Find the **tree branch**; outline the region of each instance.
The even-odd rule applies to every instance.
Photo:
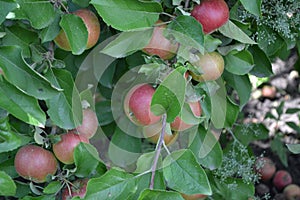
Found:
[[[154,160],[153,163],[151,170],[152,175],[151,176],[151,180],[149,188],[152,190],[153,190],[154,186],[155,172],[156,172],[158,160],[161,152],[161,149],[164,143],[164,139],[166,124],[166,115],[165,113],[162,117],[162,128],[160,136],[156,147]]]

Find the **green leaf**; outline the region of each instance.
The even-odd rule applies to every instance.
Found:
[[[56,88],[52,85],[41,75],[28,66],[25,62],[21,56],[21,49],[16,46],[2,46],[0,49],[0,66],[4,73],[4,77],[12,84],[19,88],[24,92],[39,99],[46,99],[51,97],[58,93],[60,89]]]
[[[152,28],[143,30],[136,31],[124,32],[120,33],[117,37],[104,48],[101,52],[116,58],[120,58],[125,57],[132,54],[137,51],[140,50],[146,46],[149,42],[153,32]]]
[[[100,126],[107,125],[114,121],[114,119],[111,108],[111,101],[105,100],[107,101],[101,101],[96,103],[96,113],[98,118],[99,124]]]
[[[229,73],[225,71],[223,74],[224,79],[228,85],[235,89],[237,91],[239,98],[239,102],[241,110],[246,104],[248,102],[251,95],[252,87],[250,80],[248,75],[243,75],[241,76]]]
[[[136,168],[135,173],[142,173],[150,170],[152,166],[154,160],[155,154],[156,152],[154,151],[152,152],[146,153],[141,155],[138,159],[136,163]],[[160,168],[162,165],[162,159],[160,156],[157,162],[157,168]]]
[[[6,46],[10,46],[15,45],[19,46],[22,50],[22,55],[26,58],[31,56],[29,45],[33,43],[38,42],[38,38],[36,33],[32,31],[26,29],[19,26],[12,26],[10,27],[6,27],[5,30],[6,34],[4,38],[3,39],[3,44]]]
[[[128,134],[124,132],[118,127],[117,127],[111,139],[111,141],[109,145],[108,155],[111,161],[118,166],[124,168],[136,162],[136,161],[141,154],[142,151],[141,146],[141,141],[138,137],[138,135],[135,137]]]
[[[250,51],[253,57],[254,61],[254,68],[249,72],[252,74],[258,77],[268,77],[272,75],[273,75],[272,67],[271,62],[266,53],[259,48],[258,45],[254,45],[250,47],[249,46],[249,51]]]
[[[300,144],[286,144],[286,145],[290,152],[294,153],[295,154],[300,154]]]
[[[83,53],[86,48],[87,43],[88,39],[88,32],[86,27],[82,19],[76,15],[72,14],[67,14],[62,17],[62,18],[59,24],[62,28],[66,35],[67,39],[68,40],[73,54],[75,55],[79,55]]]
[[[152,26],[158,19],[159,15],[162,11],[161,3],[153,2],[149,1],[123,0],[92,0],[91,2],[94,6],[99,14],[103,19],[107,25],[112,27],[118,30],[125,31],[144,28]]]
[[[219,142],[213,134],[210,129],[206,130],[201,126],[199,126],[199,131],[197,131],[192,139],[190,146],[189,144],[189,149],[195,154],[197,159],[200,164],[207,168],[211,170],[213,170],[221,166],[222,163],[223,153],[222,149]]]
[[[0,137],[2,141],[0,143],[0,153],[5,152],[11,151],[15,149],[16,149],[21,146],[25,143],[29,142],[31,138],[26,138],[28,137],[23,136],[12,131],[4,131],[0,130]]]
[[[178,17],[171,21],[171,22],[168,26],[169,29],[171,29],[170,34],[174,36],[177,42],[179,42],[181,46],[188,47],[192,47],[198,50],[202,53],[204,53],[204,35],[201,24],[194,18],[190,16],[185,16],[183,15]]]
[[[285,167],[289,167],[288,166],[287,149],[286,148],[282,141],[281,141],[279,137],[275,137],[271,142],[271,150],[279,156],[280,160]]]
[[[90,2],[90,0],[72,0],[72,2],[80,6],[81,7],[88,7]]]
[[[50,182],[43,190],[44,193],[47,194],[54,194],[58,192],[62,187],[61,183],[58,181],[52,181],[54,182]]]
[[[234,124],[236,121],[238,117],[239,111],[240,111],[239,106],[234,103],[228,98],[227,99],[226,114],[226,118],[224,127],[226,127],[231,128]]]
[[[81,177],[86,177],[92,173],[100,163],[100,160],[97,149],[93,146],[93,145],[81,142],[80,144],[75,147],[74,152],[74,159],[76,167],[76,173],[75,171],[76,176]]]
[[[152,172],[151,174],[150,172],[142,175],[137,174],[138,177],[136,183],[137,189],[132,199],[138,199],[138,198],[143,190],[148,189],[151,181]],[[165,184],[162,172],[160,171],[156,171],[154,179],[154,189],[159,190],[165,190],[166,187]]]
[[[2,171],[0,171],[0,195],[3,196],[14,196],[16,192],[16,186],[14,182],[11,177],[4,172]]]
[[[225,36],[236,40],[242,43],[249,44],[256,44],[256,42],[254,41],[246,34],[237,26],[231,21],[229,20],[226,24],[219,28],[219,31]]]
[[[215,38],[208,34],[209,35],[206,35],[204,36],[205,48],[207,51],[207,52],[211,52],[215,51],[218,47],[218,46],[222,44],[222,41],[219,39]]]
[[[258,40],[258,46],[269,56],[275,55],[283,46],[285,42],[284,41],[279,35],[270,28],[264,25],[260,25],[259,27],[258,25],[258,37],[257,42]]]
[[[299,123],[298,125],[294,122],[286,122],[286,123],[289,127],[293,129],[297,132],[300,133],[300,127]]]
[[[171,191],[158,190],[154,190],[146,189],[140,195],[138,199],[139,200],[172,200],[184,200],[182,196],[179,193]]]
[[[230,72],[237,75],[244,75],[250,72],[254,66],[254,60],[252,55],[249,51],[245,50],[238,52],[233,51],[226,55],[224,61],[225,59],[225,69]]]
[[[214,193],[212,197],[214,199],[240,199],[247,199],[250,197],[254,196],[255,189],[253,184],[250,184],[244,183],[242,179],[240,179],[228,178],[228,179],[220,181],[218,180],[210,181],[215,183],[212,185]],[[217,198],[216,195],[218,195],[222,197],[223,198]]]
[[[17,118],[29,124],[31,124],[37,126],[44,127],[46,121],[46,117],[45,114],[40,107],[37,100],[35,98],[28,96],[3,79],[2,82],[0,79],[0,107],[6,110]]]
[[[127,197],[131,194],[135,192],[136,188],[133,178],[133,175],[127,173],[114,168],[110,170],[102,176],[98,178],[94,178],[90,179],[87,185],[87,190],[86,195],[84,199],[89,200],[99,200],[108,199],[112,200],[127,199]],[[79,199],[81,198],[76,198]]]
[[[179,67],[169,74],[159,86],[156,90],[153,96],[151,104],[151,110],[154,114],[158,116],[167,113],[167,122],[172,122],[175,118],[180,112],[184,102],[185,93],[186,85],[186,81],[183,75],[185,73],[186,69],[182,67]]]
[[[43,43],[48,42],[54,40],[57,35],[59,34],[60,28],[59,24],[60,20],[60,14],[57,13],[54,20],[50,25],[40,31],[39,36],[41,38],[41,42]]]
[[[210,185],[207,176],[205,172],[199,164],[193,154],[190,150],[178,150],[180,151],[175,151],[168,155],[163,162],[164,167],[163,169],[163,173],[169,187],[179,192],[187,194],[199,194],[211,195],[212,193]]]
[[[65,129],[71,129],[77,127],[81,123],[82,119],[82,108],[79,93],[74,83],[71,73],[68,70],[60,69],[50,68],[45,75],[50,82],[55,86],[63,89],[63,91],[58,93],[54,96],[46,100],[46,103],[48,108],[47,112],[53,122],[58,126]]]
[[[262,16],[261,15],[261,8],[262,0],[254,0],[250,1],[246,0],[240,0],[240,1],[246,10],[255,15],[258,17]]]
[[[19,10],[22,14],[27,19],[31,22],[32,27],[39,29],[45,28],[53,22],[55,18],[55,11],[54,6],[49,2],[51,1],[37,0],[16,0],[19,5]]]
[[[17,3],[11,0],[1,0],[0,3],[0,23],[1,25],[6,18],[7,14],[16,8],[17,8]]]

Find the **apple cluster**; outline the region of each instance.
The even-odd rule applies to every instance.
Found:
[[[80,142],[89,143],[89,139],[93,137],[96,133],[98,126],[98,120],[95,112],[92,109],[88,108],[83,110],[83,119],[81,125],[74,129],[60,135],[60,141],[53,144],[53,153],[49,150],[47,150],[39,146],[33,144],[29,144],[20,148],[17,153],[15,157],[14,165],[17,173],[22,177],[31,181],[38,183],[42,183],[46,181],[48,175],[55,175],[58,168],[58,163],[57,159],[61,162],[65,164],[70,164],[74,163],[74,149]]]
[[[277,170],[275,163],[269,158],[267,157],[261,157],[256,160],[255,164],[254,169],[260,176],[260,178],[263,182],[267,183],[267,182],[272,180],[272,183],[279,192],[283,191],[283,193],[286,199],[289,200],[299,199],[300,197],[300,187],[297,185],[291,183],[293,182],[291,174],[288,171],[284,170]],[[262,186],[266,188],[268,187],[261,184],[260,184],[261,188]]]
[[[152,98],[156,90],[150,84],[145,83],[139,84],[131,88],[127,94],[124,100],[124,110],[126,115],[130,120],[133,123],[138,126],[143,126],[143,132],[144,136],[152,142],[157,143],[160,133],[161,133],[163,124],[162,123],[161,116],[154,115],[151,111],[151,104]],[[178,131],[183,131],[191,128],[194,124],[189,124],[183,121],[181,117],[177,116],[174,121],[170,125],[171,129],[174,133],[171,135],[166,133],[164,138],[165,144],[170,145],[176,140]],[[201,106],[199,101],[195,102],[189,102],[190,109],[196,117],[200,117],[201,113]]]

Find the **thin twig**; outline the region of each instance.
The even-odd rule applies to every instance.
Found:
[[[163,144],[165,132],[166,124],[166,115],[165,113],[162,117],[162,128],[160,136],[157,144],[156,149],[155,155],[152,167],[151,166],[151,171],[152,175],[151,176],[151,180],[149,188],[152,190],[153,190],[154,186],[155,172],[156,172],[158,160],[161,152],[161,148]]]
[[[186,0],[185,3],[184,9],[185,8],[186,10],[189,6],[190,0]]]

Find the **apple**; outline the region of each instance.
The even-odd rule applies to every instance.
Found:
[[[81,142],[88,143],[89,143],[89,140],[85,137],[75,133],[71,131],[68,131],[70,132],[61,135],[61,140],[53,145],[53,151],[55,155],[62,163],[66,164],[70,164],[74,163],[74,155],[73,155],[75,147]]]
[[[67,187],[63,189],[62,194],[62,200],[71,200],[72,198],[77,196],[81,198],[85,198],[84,197],[86,193],[86,189],[88,181],[88,179],[79,179],[75,181],[71,184],[70,191]]]
[[[173,122],[171,124],[171,129],[175,131],[182,131],[186,130],[191,127],[195,125],[193,124],[189,124],[185,122],[178,116],[177,116]],[[200,116],[202,112],[201,105],[199,101],[195,102],[190,102],[188,103],[191,109],[193,114],[197,117],[201,117]]]
[[[208,34],[214,31],[225,24],[229,19],[229,10],[228,6],[224,0],[201,0],[200,4],[195,6],[190,14],[202,25],[203,29],[204,34]]]
[[[84,136],[89,139],[93,137],[97,131],[98,127],[98,119],[96,113],[92,110],[88,108],[83,110],[83,115],[82,124],[76,128],[76,130],[80,135]]]
[[[155,144],[158,142],[162,129],[162,123],[160,120],[160,122],[148,126],[144,126],[143,129],[143,135],[144,135],[146,139]],[[169,146],[173,144],[176,140],[178,137],[178,133],[173,133],[172,135],[165,133],[164,136],[164,141],[167,146]]]
[[[286,199],[289,200],[300,200],[300,187],[298,185],[294,184],[289,184],[291,185],[286,186],[283,191],[284,194]]]
[[[33,181],[37,183],[42,183],[46,181],[47,174],[48,175],[53,175],[56,173],[57,169],[57,161],[52,152],[48,151],[41,147],[33,145],[28,145],[21,147],[18,151],[15,157],[14,164],[16,171],[20,176],[26,179]]]
[[[217,52],[209,52],[211,53],[206,53],[203,55],[200,53],[195,54],[191,54],[190,60],[191,64],[195,66],[198,70],[199,74],[192,71],[189,71],[189,72],[193,79],[199,82],[205,81],[209,81],[218,79],[222,74],[224,70],[224,65],[225,65],[223,57]]]
[[[270,158],[266,157],[259,157],[255,162],[255,171],[259,174],[262,181],[267,181],[271,179],[276,171],[276,167],[274,163]]]
[[[268,186],[262,183],[258,184],[255,188],[257,194],[261,197],[265,195],[270,192],[270,190]]]
[[[184,194],[182,192],[181,196],[186,200],[202,200],[206,199],[207,195],[201,194],[194,194],[190,195]]]
[[[164,37],[163,33],[166,28],[166,25],[164,24],[162,25],[156,26],[154,27],[152,36],[149,42],[142,50],[144,52],[148,54],[149,55],[156,55],[165,60],[171,59],[175,55],[177,51],[179,46],[178,43],[174,43]],[[160,24],[164,22],[160,21],[159,19],[156,23],[156,24]]]
[[[273,86],[272,86],[267,85],[263,86],[261,90],[262,92],[262,96],[266,98],[274,99],[276,96],[276,88]]]
[[[100,24],[96,15],[91,11],[87,9],[81,9],[71,13],[75,15],[76,15],[82,19],[87,29],[88,33],[88,38],[86,46],[86,49],[88,49],[94,46],[97,42],[99,38],[100,34]],[[71,51],[71,47],[64,30],[61,30],[54,40],[54,41],[60,48],[65,50],[67,51]]]
[[[273,179],[273,183],[275,187],[279,190],[283,189],[286,186],[292,183],[292,178],[290,174],[285,170],[280,170],[276,172]]]
[[[151,101],[155,90],[151,85],[147,84],[139,84],[130,89],[125,98],[124,103],[124,109],[125,113],[130,120],[135,124],[139,126],[145,126],[150,125],[156,123],[160,120],[161,117],[153,114],[150,109],[151,105]]]

